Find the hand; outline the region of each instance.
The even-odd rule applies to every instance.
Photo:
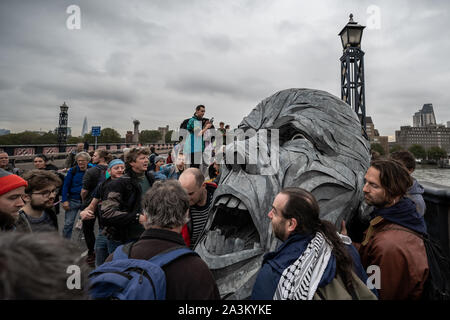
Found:
[[[212,123],[208,121],[205,126],[206,130],[207,129],[211,128],[212,124]]]
[[[95,217],[92,210],[86,209],[80,212],[80,216],[82,220],[87,220],[94,219]]]
[[[139,217],[139,222],[141,225],[145,225],[144,224],[147,220],[145,216],[142,214],[140,214]]]
[[[340,234],[347,236],[348,236],[348,235],[346,227],[345,220],[342,220],[341,225],[341,229]]]
[[[65,211],[70,210],[70,208],[69,201],[66,201],[62,203],[63,208]]]

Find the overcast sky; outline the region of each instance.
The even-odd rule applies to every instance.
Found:
[[[260,101],[280,90],[295,87],[321,89],[340,97],[340,59],[342,48],[338,33],[348,21],[350,11],[356,21],[367,26],[363,33],[362,48],[365,52],[366,112],[373,120],[381,135],[391,135],[403,125],[412,125],[412,116],[426,103],[433,103],[437,122],[444,123],[450,120],[450,1],[376,1],[222,0],[168,0],[114,1],[110,0],[62,1],[10,1],[0,0],[0,127],[16,132],[27,130],[52,130],[58,126],[59,106],[65,101],[69,108],[69,122],[73,136],[81,133],[83,118],[87,115],[89,128],[94,125],[116,128],[122,136],[133,127],[132,119],[140,119],[140,130],[169,125],[171,129],[178,127],[183,119],[191,116],[196,105],[205,104],[207,116],[235,127]],[[73,14],[65,12],[71,4],[80,7],[80,29],[69,29],[66,21],[75,22]]]

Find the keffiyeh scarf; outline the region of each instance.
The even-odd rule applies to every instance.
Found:
[[[284,270],[280,279],[273,298],[275,300],[312,300],[331,256],[332,248],[321,233],[317,232],[315,236],[310,242],[305,250],[296,261]]]

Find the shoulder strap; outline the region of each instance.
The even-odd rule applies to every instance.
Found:
[[[157,255],[148,260],[149,261],[161,267],[162,267],[168,264],[178,258],[182,256],[190,254],[197,255],[194,251],[184,246],[180,247],[178,247],[172,248]]]
[[[128,259],[130,255],[132,247],[134,244],[134,242],[131,242],[124,245],[121,245],[116,248],[113,254],[113,261],[115,260]]]

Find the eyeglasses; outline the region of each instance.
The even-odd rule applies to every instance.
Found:
[[[50,191],[48,190],[43,192],[35,193],[30,193],[32,194],[36,194],[41,195],[46,198],[50,197],[51,192],[52,193],[55,195],[57,195],[59,193],[59,189],[55,189]]]

